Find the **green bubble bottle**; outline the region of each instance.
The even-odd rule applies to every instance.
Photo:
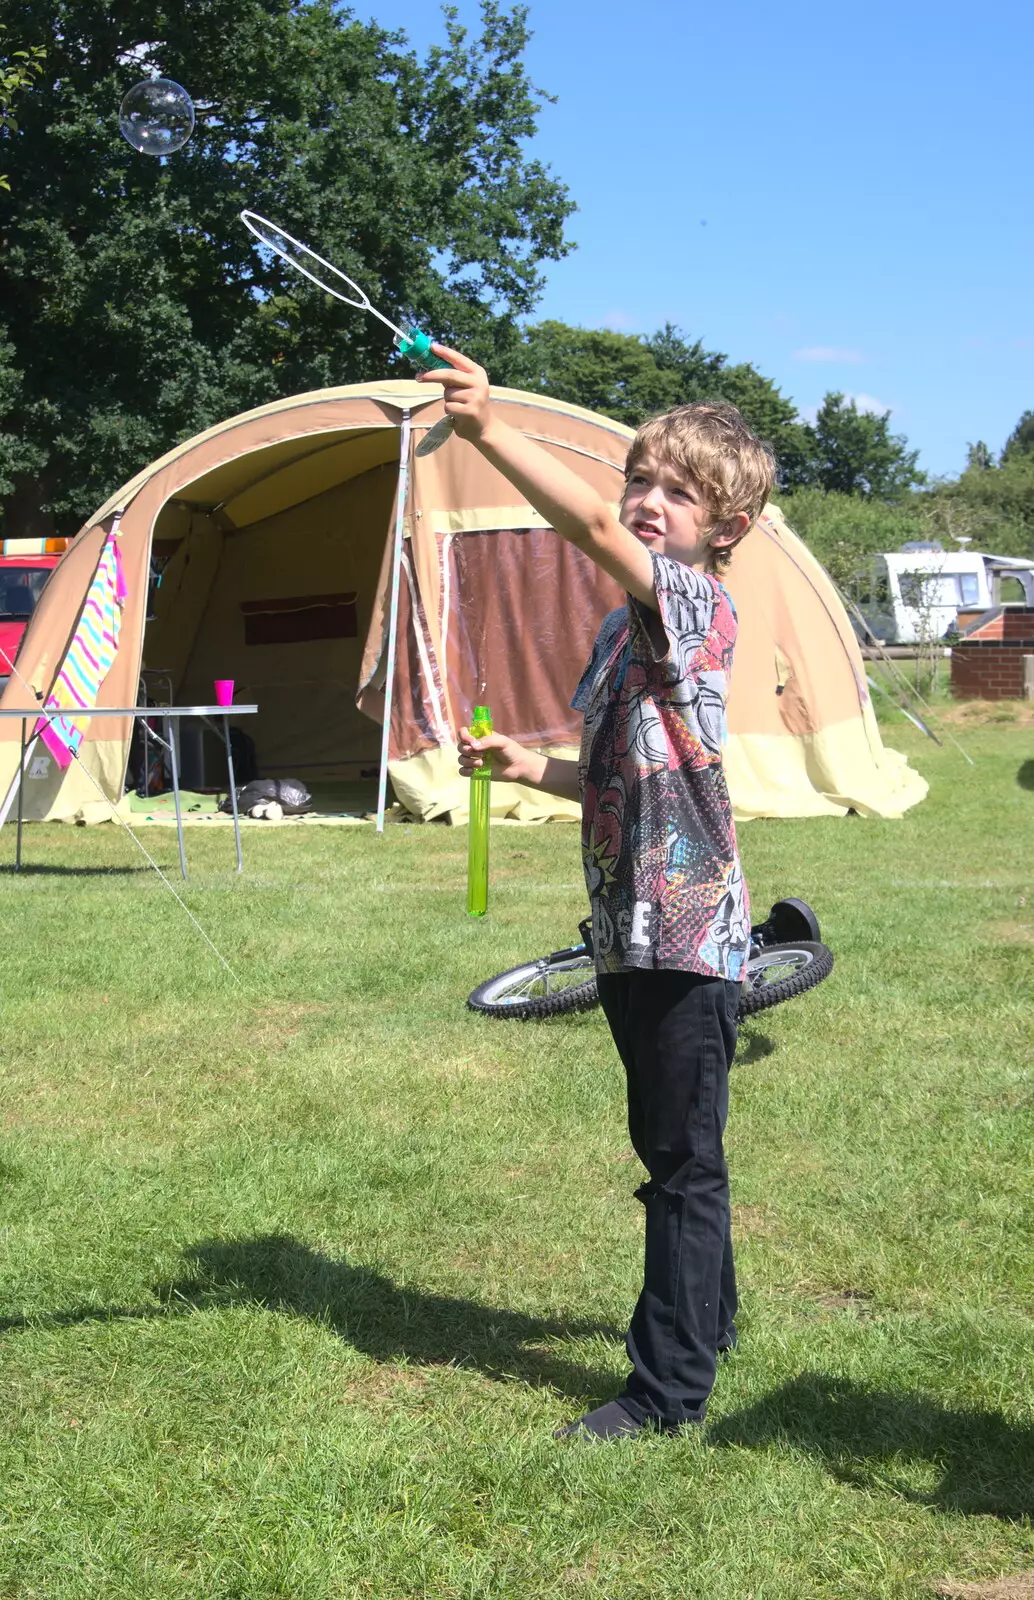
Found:
[[[475,770],[470,779],[468,850],[467,910],[469,915],[482,916],[487,912],[491,779],[490,765],[486,754],[483,766]],[[493,732],[491,712],[488,706],[474,706],[469,730],[475,738],[483,738]]]

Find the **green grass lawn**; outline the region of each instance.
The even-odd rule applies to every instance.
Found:
[[[757,913],[790,892],[814,904],[838,963],[830,981],[743,1032],[728,1137],[743,1305],[740,1348],[721,1368],[705,1433],[597,1446],[554,1442],[553,1428],[621,1387],[622,1332],[638,1288],[641,1210],[631,1197],[640,1172],[624,1137],[621,1077],[600,1012],[540,1025],[493,1023],[465,1011],[464,996],[484,976],[570,940],[584,906],[573,826],[495,830],[490,916],[479,924],[464,916],[465,831],[439,828],[249,830],[238,880],[227,833],[190,832],[188,903],[242,979],[233,985],[127,838],[110,828],[27,830],[27,873],[0,872],[2,1066],[0,1170],[0,1596],[77,1597],[462,1597],[723,1600],[930,1596],[935,1583],[1034,1569],[1034,1026],[1034,729],[994,724],[964,731],[975,768],[903,725],[892,736],[932,782],[930,799],[898,823],[847,819],[750,823],[740,837]],[[173,872],[175,834],[150,828],[145,842]]]

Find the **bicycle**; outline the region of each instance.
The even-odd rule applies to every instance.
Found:
[[[788,898],[777,901],[764,921],[752,926],[750,949],[744,975],[738,1016],[740,1020],[803,994],[829,976],[834,964],[833,953],[821,942],[819,922],[812,908],[800,899]],[[589,1011],[599,1004],[592,950],[590,925],[587,920],[578,926],[583,941],[495,975],[475,988],[466,1000],[469,1009],[503,1020],[530,1020]]]

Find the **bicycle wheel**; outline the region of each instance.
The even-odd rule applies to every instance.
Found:
[[[470,1009],[499,1018],[525,1020],[590,1010],[599,1003],[592,957],[584,945],[577,945],[511,969],[485,981],[470,994],[466,1003]]]
[[[738,1014],[739,1019],[758,1013],[799,995],[825,979],[832,970],[834,962],[833,953],[819,942],[799,941],[792,944],[770,945],[749,959],[746,967]]]
[[[592,1010],[599,1002],[592,957],[584,946],[575,946],[514,968],[485,981],[470,994],[466,1003],[470,1009],[498,1018],[517,1020],[537,1019]],[[738,1011],[738,1021],[798,996],[825,979],[833,969],[833,952],[817,941],[798,941],[792,944],[771,945],[756,952],[747,962]]]

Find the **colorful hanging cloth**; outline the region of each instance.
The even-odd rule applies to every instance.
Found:
[[[114,529],[107,537],[75,632],[59,672],[45,703],[46,710],[61,713],[55,717],[41,718],[36,731],[62,770],[67,769],[78,750],[100,690],[116,656],[124,603],[127,593],[117,537]]]

